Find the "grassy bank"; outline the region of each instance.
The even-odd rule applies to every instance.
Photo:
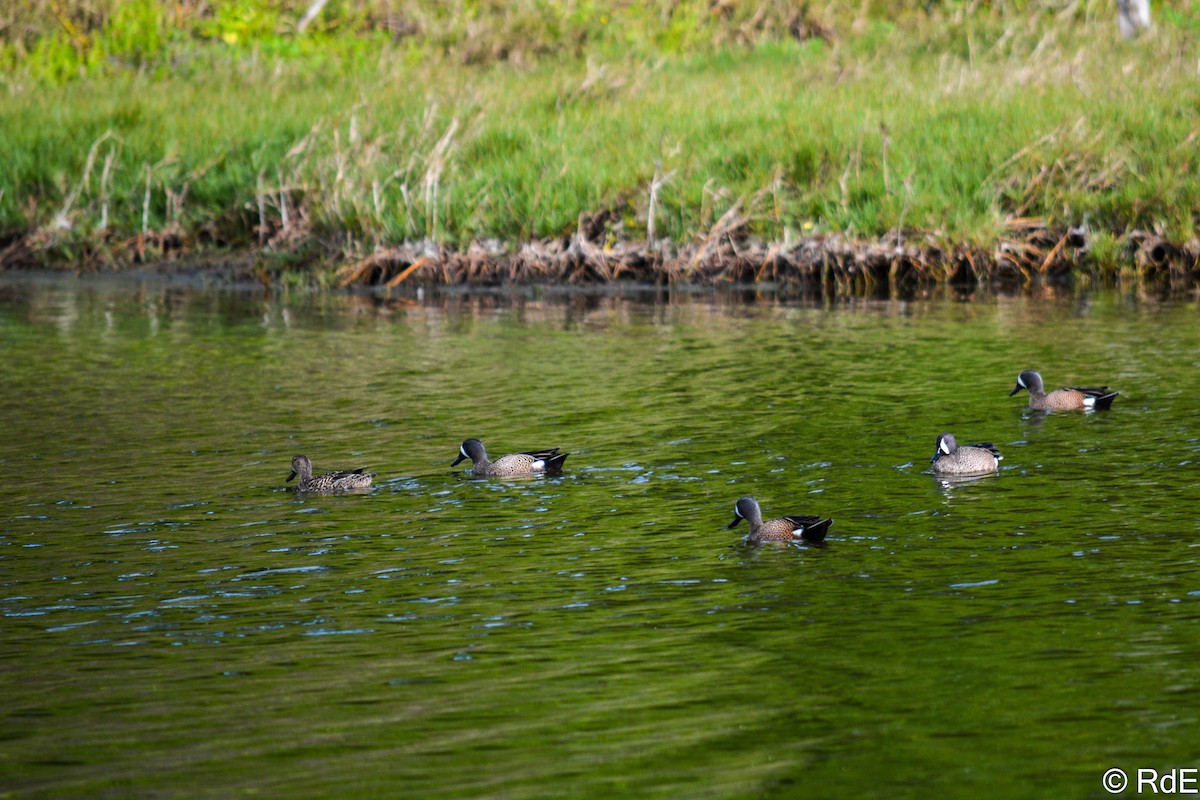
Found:
[[[904,245],[904,271],[937,279],[964,271],[1071,269],[1106,275],[1161,267],[1194,270],[1200,198],[1196,10],[1161,9],[1155,32],[1136,42],[1120,42],[1108,3],[953,7],[929,13],[905,6],[798,9],[768,3],[722,17],[710,3],[677,3],[672,12],[616,2],[581,5],[530,2],[506,11],[464,2],[457,17],[432,4],[410,3],[397,17],[363,3],[328,12],[321,30],[300,34],[282,24],[304,10],[276,4],[274,21],[231,31],[214,17],[205,29],[159,22],[157,44],[118,58],[99,48],[113,18],[98,12],[86,46],[69,38],[85,33],[73,21],[6,41],[2,122],[7,154],[0,166],[0,264],[103,264],[151,260],[210,247],[253,248],[265,272],[296,264],[350,264],[340,276],[358,281],[646,277],[741,279],[825,270],[831,263],[896,272],[896,244]]]

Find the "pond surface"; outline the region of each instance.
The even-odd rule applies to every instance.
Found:
[[[0,692],[0,795],[7,797],[506,797],[1102,797],[1105,770],[1200,768],[1200,506],[1196,493],[1200,444],[1200,311],[1193,297],[1164,300],[1127,293],[1060,293],[812,304],[765,295],[451,295],[386,302],[358,295],[275,295],[155,282],[6,278],[0,286],[0,467]],[[817,513],[835,518],[828,548],[746,547],[727,525],[742,494],[756,495],[767,514]],[[449,467],[463,438],[480,436],[493,454],[557,445],[571,452],[562,478],[479,482]],[[1040,368],[1049,386],[1106,383],[1122,391],[1111,412],[1037,415],[1009,391],[1026,368]],[[999,475],[945,486],[927,472],[937,435],[946,430],[963,442],[994,441],[1004,456]],[[292,455],[309,454],[318,471],[363,466],[379,475],[367,495],[301,496],[284,488]]]

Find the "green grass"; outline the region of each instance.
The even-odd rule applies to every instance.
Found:
[[[929,231],[950,242],[990,247],[1011,217],[1039,217],[1055,228],[1085,221],[1111,237],[1144,228],[1181,243],[1195,240],[1200,188],[1194,7],[1179,9],[1145,41],[1120,42],[1106,4],[1090,1],[1063,18],[1034,3],[1004,12],[953,5],[931,17],[899,5],[861,17],[832,5],[817,15],[834,35],[798,41],[783,28],[785,4],[764,4],[771,26],[738,39],[748,14],[722,22],[702,16],[706,4],[682,3],[670,17],[640,3],[517,3],[519,14],[482,3],[459,3],[476,28],[427,4],[408,4],[409,19],[425,19],[421,33],[395,40],[382,36],[370,6],[342,6],[341,21],[303,39],[280,28],[288,6],[244,3],[185,29],[147,18],[146,3],[111,4],[83,48],[50,31],[6,42],[0,132],[8,153],[0,164],[0,241],[22,238],[39,261],[116,257],[137,236],[172,231],[190,245],[302,247],[349,256],[425,238],[457,249],[487,238],[512,243],[572,233],[583,215],[610,210],[608,239],[641,240],[647,233],[651,181],[660,176],[654,230],[680,244],[701,237],[735,206],[752,234],[772,242],[828,231],[872,239],[894,229]],[[124,38],[115,42],[116,19],[125,19]]]

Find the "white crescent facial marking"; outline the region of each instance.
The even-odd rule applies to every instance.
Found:
[[[945,454],[949,455],[951,451],[950,452],[949,446],[947,441],[944,438],[939,440],[939,449]]]
[[[1026,386],[1025,382],[1021,376],[1019,376],[1017,380],[1017,382],[1021,387],[1025,388]]]
[[[470,457],[466,452],[464,447],[460,445],[460,452],[462,456],[466,458],[470,458]]]

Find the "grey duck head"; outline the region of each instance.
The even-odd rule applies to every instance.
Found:
[[[935,453],[930,459],[930,463],[934,463],[944,455],[950,455],[958,448],[955,436],[950,433],[942,433],[937,438],[937,444]]]
[[[482,460],[486,460],[486,452],[483,444],[478,438],[469,438],[461,443],[459,456],[452,462],[451,467],[455,466],[465,459],[469,459],[474,463]]]
[[[744,496],[739,498],[735,505],[735,515],[732,521],[727,527],[729,530],[735,527],[744,519],[752,521],[756,518],[761,518],[761,511],[757,502],[752,496]]]
[[[1021,372],[1018,376],[1016,385],[1008,396],[1012,396],[1025,389],[1031,392],[1043,392],[1043,382],[1039,372],[1032,370],[1027,370]]]

